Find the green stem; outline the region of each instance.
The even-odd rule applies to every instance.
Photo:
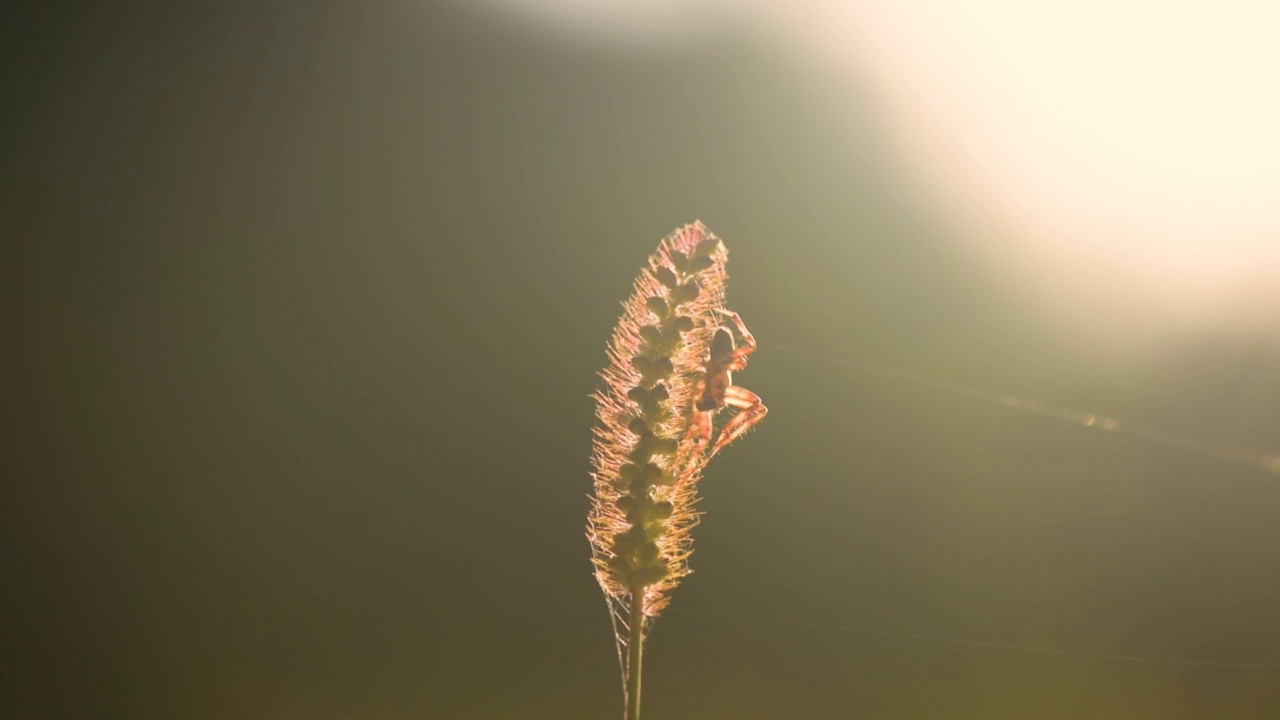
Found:
[[[643,635],[645,618],[644,611],[644,587],[632,591],[629,619],[628,661],[627,668],[627,708],[625,720],[640,720],[641,674]]]

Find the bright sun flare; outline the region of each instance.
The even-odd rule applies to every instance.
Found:
[[[1138,301],[1186,318],[1280,328],[1280,41],[1280,3],[1239,0],[1164,2],[1153,0],[966,0],[810,0],[800,3],[760,0],[690,0],[682,2],[543,0],[539,3],[489,0],[540,17],[544,25],[594,39],[604,45],[650,46],[659,53],[722,27],[752,25],[769,41],[830,62],[848,77],[847,94],[872,89],[901,156],[913,168],[922,192],[951,213],[974,244],[1059,299],[1074,303],[1085,288],[1101,307]]]

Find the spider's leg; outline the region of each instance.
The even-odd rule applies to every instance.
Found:
[[[724,427],[711,451],[712,456],[726,446],[747,432],[765,417],[768,410],[763,404],[761,398],[753,392],[737,386],[731,386],[726,390],[725,401],[726,405],[739,408],[740,412],[733,417]]]
[[[732,320],[736,330],[741,337],[745,346],[739,350],[747,350],[749,347],[748,353],[753,351],[757,348],[757,343],[752,334],[748,329],[738,313],[722,308],[717,310]]]
[[[733,322],[736,330],[741,337],[742,346],[735,349],[732,354],[733,362],[730,369],[739,370],[746,368],[746,357],[757,349],[757,343],[754,337],[745,325],[738,313],[724,309],[718,309],[721,313],[729,317]]]

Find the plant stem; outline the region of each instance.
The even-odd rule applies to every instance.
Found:
[[[631,591],[631,604],[629,616],[628,660],[627,669],[627,707],[625,720],[640,720],[641,676],[642,650],[645,617],[644,612],[644,587]]]

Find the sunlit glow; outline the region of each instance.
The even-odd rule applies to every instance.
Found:
[[[834,69],[831,98],[864,99],[871,92],[895,151],[910,169],[921,202],[946,213],[956,224],[955,235],[1023,278],[1031,291],[1056,300],[1083,322],[1104,315],[1112,321],[1125,313],[1280,331],[1280,115],[1280,3],[1228,0],[1211,3],[1146,0],[1039,0],[1033,3],[932,0],[813,0],[797,3],[768,0],[608,0],[486,0],[487,7],[604,45],[663,52],[678,42],[710,37],[727,28],[754,27],[766,44],[825,61]]]
[[[1280,132],[1280,42],[1280,5],[1237,0],[1210,4],[1123,0],[1019,3],[906,0],[894,3],[832,2],[810,5],[814,18],[794,27],[807,44],[871,82],[888,109],[887,124],[920,178],[984,246],[1068,303],[1094,312],[1137,300],[1197,320],[1267,323],[1280,319]]]
[[[528,28],[583,45],[630,52],[650,53],[668,51],[703,39],[730,24],[742,0],[466,0],[473,10],[486,11],[503,21],[523,24]]]

